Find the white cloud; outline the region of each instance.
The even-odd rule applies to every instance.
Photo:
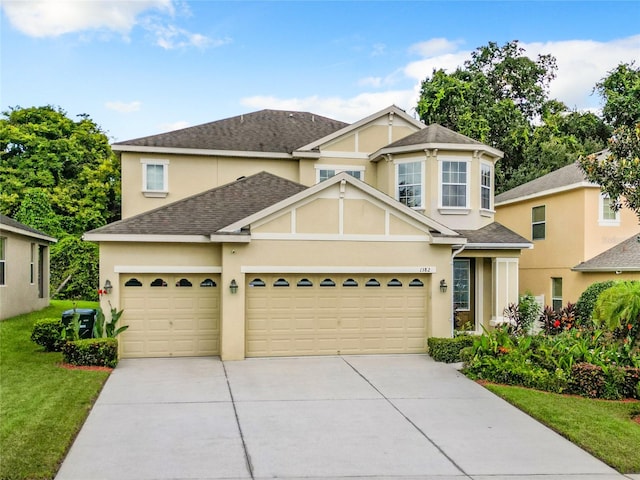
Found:
[[[412,46],[415,53],[442,52],[410,63],[384,77],[364,77],[357,83],[360,87],[377,89],[404,81],[413,85],[406,89],[390,89],[386,91],[362,92],[351,97],[328,97],[312,96],[301,98],[280,98],[272,96],[255,96],[242,99],[241,104],[253,108],[269,108],[291,110],[307,110],[345,121],[354,121],[393,104],[413,115],[419,96],[421,82],[432,74],[433,70],[441,68],[450,72],[470,58],[471,50],[445,51],[463,42],[435,39]],[[599,106],[600,101],[595,95],[591,95],[595,83],[605,76],[621,62],[630,62],[637,58],[640,42],[640,35],[603,42],[582,40],[521,44],[528,56],[534,57],[540,54],[551,54],[556,57],[558,67],[557,78],[551,82],[550,97],[564,102],[569,108],[581,110],[593,110]]]
[[[154,19],[148,19],[143,24],[144,28],[152,34],[155,38],[155,44],[166,50],[189,47],[205,48],[210,46],[217,47],[227,44],[231,42],[231,38],[213,39],[201,34],[193,33],[173,25],[163,25]]]
[[[92,30],[110,30],[125,35],[129,32],[137,22],[136,18],[143,12],[150,9],[157,9],[172,15],[173,11],[172,0],[142,0],[123,2],[117,2],[105,0],[3,0],[2,8],[13,26],[24,34],[34,37],[53,37],[68,33]]]
[[[380,56],[384,54],[386,49],[386,45],[382,43],[377,43],[372,46],[372,47],[371,57]]]
[[[455,52],[463,42],[462,40],[449,40],[445,38],[436,38],[417,43],[409,47],[409,52],[425,57],[429,57],[448,53]]]
[[[105,103],[105,107],[110,110],[113,110],[122,113],[128,113],[140,111],[142,104],[140,101],[125,102],[119,101],[110,101]]]

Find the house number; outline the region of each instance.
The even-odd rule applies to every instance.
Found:
[[[419,267],[419,273],[432,273],[432,268],[434,267]]]

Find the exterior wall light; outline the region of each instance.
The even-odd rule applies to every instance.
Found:
[[[445,279],[442,279],[439,284],[441,293],[445,293],[447,290],[448,286]]]
[[[232,279],[229,286],[231,294],[236,294],[238,290],[238,284],[237,284],[235,279]]]
[[[106,293],[106,294],[110,294],[113,287],[109,279],[107,279],[104,284],[103,289]]]

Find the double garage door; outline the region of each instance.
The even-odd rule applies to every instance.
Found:
[[[207,356],[219,354],[220,282],[219,275],[171,274],[121,274],[121,301],[124,312],[120,325],[130,325],[120,336],[123,357]]]
[[[247,276],[246,293],[246,357],[272,356],[386,353],[419,353],[426,351],[426,313],[427,297],[426,278],[409,275],[333,275],[273,274],[275,275]]]
[[[246,276],[245,343],[247,357],[386,353],[420,353],[426,350],[427,277],[412,275],[373,275],[262,274]],[[218,356],[220,350],[220,276],[211,274],[121,274],[121,307],[125,311],[120,324],[130,326],[120,337],[122,357]]]

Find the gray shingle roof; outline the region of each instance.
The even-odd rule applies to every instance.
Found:
[[[17,221],[12,218],[2,214],[0,214],[0,230],[3,225],[14,228],[22,230],[28,233],[32,233],[38,235],[53,238],[49,235],[43,232],[28,226],[22,223]]]
[[[274,110],[259,111],[170,132],[114,143],[116,147],[136,146],[216,150],[266,152],[289,153],[303,146],[343,128],[349,124],[307,112],[301,112]],[[117,148],[122,150],[127,148]]]
[[[559,169],[500,194],[495,197],[495,203],[497,204],[508,201],[541,193],[553,189],[569,186],[587,181],[577,162],[575,162]],[[607,151],[597,152],[598,156],[605,155]]]
[[[211,235],[226,226],[242,219],[306,189],[307,187],[266,172],[262,172],[152,210],[108,225],[88,232],[90,234],[138,234],[161,235]]]
[[[529,240],[523,237],[497,222],[492,222],[491,224],[476,230],[458,230],[456,231],[466,238],[468,247],[474,244],[495,244],[497,249],[502,245],[524,244],[524,248],[532,243]]]
[[[576,271],[631,271],[640,272],[640,234],[635,235],[587,261],[581,263],[572,269]]]
[[[444,127],[438,124],[432,124],[424,128],[385,147],[389,148],[423,144],[428,143],[457,144],[482,145],[482,143],[471,138]]]

